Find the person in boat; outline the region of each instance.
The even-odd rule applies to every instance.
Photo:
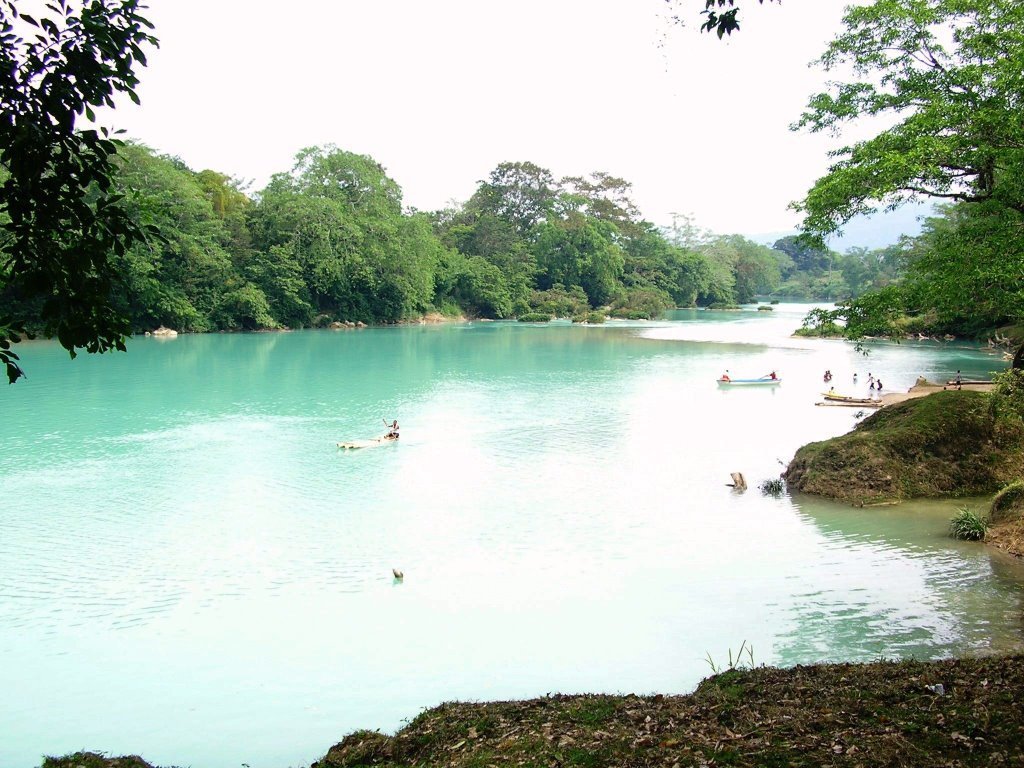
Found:
[[[720,379],[722,381],[731,381],[731,377],[730,377],[728,369],[722,375]]]
[[[399,439],[399,425],[396,419],[390,424],[387,423],[386,419],[382,419],[388,429],[385,439],[394,440]]]
[[[771,380],[777,380],[778,378],[776,373],[773,369],[765,378],[767,378]]]
[[[829,390],[828,394],[831,396],[836,396],[837,392],[836,394],[835,388],[833,385]]]

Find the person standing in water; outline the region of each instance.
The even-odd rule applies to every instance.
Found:
[[[392,439],[396,440],[399,439],[399,425],[396,419],[390,424],[387,423],[386,419],[382,419],[389,431],[385,436],[385,439]]]

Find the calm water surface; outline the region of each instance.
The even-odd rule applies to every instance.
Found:
[[[763,498],[755,485],[778,474],[800,444],[846,432],[857,409],[814,407],[829,367],[838,391],[865,395],[868,370],[903,391],[918,377],[981,376],[1005,364],[975,348],[930,344],[878,345],[865,359],[844,342],[790,339],[805,307],[783,305],[774,313],[677,312],[668,321],[585,327],[504,323],[133,340],[128,354],[69,360],[61,349],[40,342],[22,350],[29,378],[0,394],[0,469],[5,499],[0,519],[0,766],[30,768],[46,755],[84,749],[140,754],[158,765],[268,768],[307,765],[353,728],[395,729],[422,709],[446,700],[527,697],[553,692],[686,692],[744,641],[753,645],[755,663],[783,664],[1003,651],[1022,648],[1022,566],[979,545],[953,542],[944,534],[957,502],[932,502],[865,511],[806,497]],[[401,421],[401,443],[344,453],[334,443],[381,435],[383,418]],[[735,378],[779,371],[781,387],[720,390],[714,380],[727,367]],[[731,471],[743,471],[753,489],[739,496],[726,486]],[[405,583],[393,584],[391,567],[405,571]]]

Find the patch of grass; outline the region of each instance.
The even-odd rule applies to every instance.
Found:
[[[622,308],[613,308],[610,312],[611,316],[618,319],[637,320],[646,320],[650,319],[650,313],[646,311],[624,307]]]
[[[137,756],[107,757],[102,753],[80,752],[58,757],[45,757],[40,768],[153,768],[149,763]]]
[[[565,756],[565,765],[578,766],[582,768],[595,768],[608,764],[607,757],[603,750],[599,751],[594,751],[584,748],[574,748],[567,749]]]
[[[967,508],[959,508],[957,512],[953,517],[950,524],[950,534],[954,539],[973,541],[983,541],[988,526],[987,521],[973,511]]]
[[[613,717],[617,708],[617,702],[614,698],[603,696],[584,696],[572,704],[566,707],[566,713],[572,722],[584,725],[599,725]]]
[[[992,501],[989,517],[994,522],[1019,515],[1024,512],[1024,481],[1018,480],[1008,484],[997,493]]]

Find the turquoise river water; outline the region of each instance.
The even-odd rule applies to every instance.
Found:
[[[554,692],[688,692],[745,641],[756,663],[779,664],[996,652],[1021,648],[1024,566],[981,545],[947,538],[948,519],[962,500],[863,510],[814,498],[761,496],[756,484],[778,475],[800,444],[844,433],[855,424],[856,409],[816,407],[827,367],[838,391],[864,395],[869,370],[891,391],[907,389],[917,377],[982,376],[1006,364],[976,348],[933,343],[876,345],[866,359],[845,342],[790,338],[807,307],[781,304],[774,313],[677,311],[667,321],[586,326],[495,323],[132,340],[127,354],[69,358],[52,343],[29,343],[21,351],[28,378],[0,394],[0,767],[32,768],[46,755],[86,749],[141,755],[157,765],[270,768],[307,765],[354,728],[392,730],[441,701],[522,698]],[[400,420],[400,443],[344,453],[335,443],[381,435],[383,418]],[[777,371],[784,382],[775,388],[720,389],[714,381],[727,368],[735,378]],[[742,471],[753,488],[741,495],[725,486],[732,471]]]

